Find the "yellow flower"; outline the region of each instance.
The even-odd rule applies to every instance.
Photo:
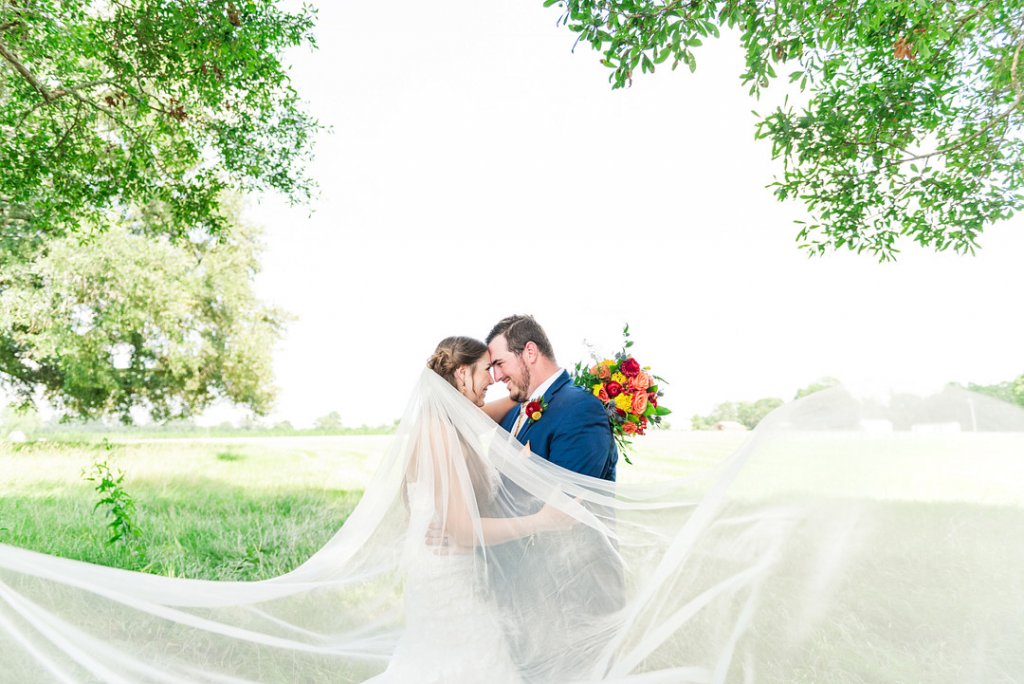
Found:
[[[611,379],[616,382],[622,385],[627,385],[628,381],[627,377],[623,374],[618,372],[612,375]]]
[[[615,360],[607,359],[603,361],[602,360],[601,365],[608,367],[612,366],[615,364]]]
[[[536,411],[530,416],[531,420],[535,421],[539,421],[542,415],[541,411]]]
[[[596,396],[598,396],[600,392],[604,385],[601,383],[597,383],[592,386],[592,393]]]
[[[616,407],[628,413],[631,411],[632,405],[632,398],[624,392],[615,397],[615,401]]]

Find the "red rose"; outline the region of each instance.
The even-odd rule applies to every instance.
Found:
[[[609,398],[613,399],[619,395],[622,391],[622,386],[619,382],[611,381],[606,385],[607,394]]]
[[[640,372],[641,368],[638,362],[634,358],[630,357],[621,363],[620,368],[621,372],[627,376],[635,376]]]
[[[542,411],[542,407],[540,403],[536,401],[530,401],[526,406],[526,413],[527,417],[534,421],[538,420]]]

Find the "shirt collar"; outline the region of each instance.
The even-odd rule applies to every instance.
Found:
[[[561,374],[565,369],[559,368],[539,386],[531,396],[530,400],[536,400],[543,396],[544,394]]]

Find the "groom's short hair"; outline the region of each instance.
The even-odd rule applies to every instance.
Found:
[[[508,349],[517,355],[521,355],[527,343],[531,341],[535,343],[540,353],[553,362],[555,358],[552,346],[544,330],[531,315],[512,315],[501,320],[493,327],[485,340],[488,345],[497,337],[502,335],[506,338]]]

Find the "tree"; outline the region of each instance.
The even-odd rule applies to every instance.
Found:
[[[1024,406],[1024,373],[1013,380],[993,385],[981,385],[973,383],[968,384],[967,389],[989,395],[1005,401]]]
[[[919,2],[908,0],[864,0],[857,2],[778,0],[544,0],[565,8],[559,21],[602,54],[614,88],[631,85],[634,77],[667,62],[696,69],[695,49],[709,36],[718,37],[723,28],[737,31],[747,59],[742,79],[756,97],[781,75],[797,89],[798,106],[789,102],[757,120],[756,137],[771,140],[773,157],[783,161],[783,175],[772,184],[779,200],[802,199],[812,216],[798,231],[799,246],[815,254],[842,247],[872,253],[882,260],[894,259],[899,235],[935,249],[974,253],[984,226],[1020,211],[1024,181],[1024,93],[1022,51],[1024,44],[1024,0]]]
[[[314,422],[314,428],[318,430],[332,431],[341,429],[343,426],[342,420],[340,414],[336,411],[329,412],[329,414],[316,418]]]
[[[230,223],[219,201],[226,189],[249,190],[273,188],[299,200],[311,190],[301,168],[317,124],[303,110],[279,57],[285,48],[312,43],[313,10],[305,7],[294,13],[282,11],[270,0],[71,0],[0,0],[0,219],[4,244],[64,234],[90,224],[104,226],[143,206],[158,205],[163,221],[149,224],[151,231],[179,237],[200,232],[216,235]]]
[[[797,390],[794,399],[798,399],[841,384],[839,380],[833,377],[823,377],[817,381],[803,388]]]
[[[691,427],[695,430],[709,430],[713,428],[715,424],[724,421],[733,421],[738,422],[738,416],[737,407],[734,402],[724,402],[715,406],[711,413],[705,416],[695,415],[691,418]]]
[[[272,346],[279,337],[284,315],[256,300],[251,285],[258,268],[258,231],[237,221],[237,207],[228,214],[234,227],[217,240],[184,243],[147,235],[146,227],[161,217],[139,215],[100,234],[77,234],[51,239],[34,252],[8,253],[0,277],[0,380],[28,404],[39,392],[67,413],[89,418],[113,413],[128,422],[134,409],[143,409],[159,420],[189,417],[221,397],[261,413],[268,410],[273,394],[270,379]]]
[[[694,415],[691,421],[692,428],[696,430],[705,430],[712,429],[715,424],[724,421],[734,421],[742,424],[749,429],[754,429],[763,418],[784,403],[780,398],[763,398],[752,402],[725,402],[717,405],[709,415],[705,416]]]

